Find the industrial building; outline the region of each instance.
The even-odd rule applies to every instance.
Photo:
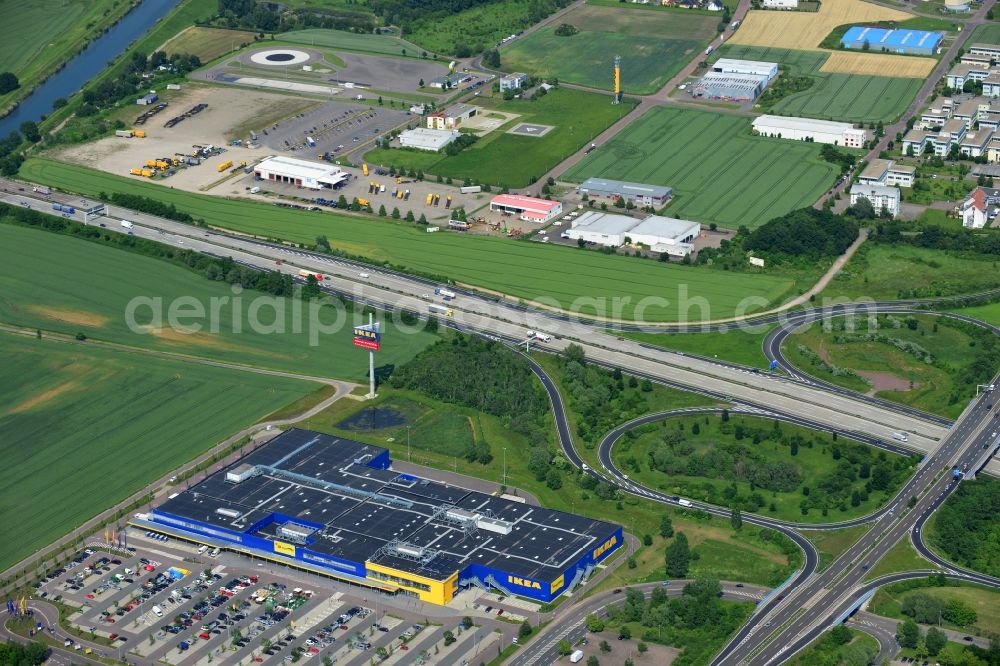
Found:
[[[153,93],[149,93],[137,99],[136,102],[137,105],[148,105],[156,103],[158,100],[157,94]]]
[[[900,193],[898,188],[881,185],[867,185],[856,183],[850,188],[850,197],[851,205],[855,204],[862,198],[869,200],[876,212],[885,211],[894,216],[899,213]]]
[[[664,206],[672,196],[673,192],[671,187],[594,178],[588,178],[577,189],[580,194],[585,194],[592,199],[606,198],[615,201],[622,199],[633,202],[636,206]]]
[[[571,228],[565,232],[568,238],[611,247],[617,247],[628,243],[648,246],[651,250],[681,256],[688,254],[693,250],[691,243],[700,233],[701,227],[700,223],[653,215],[641,220],[630,216],[596,211],[588,211],[573,220]]]
[[[918,30],[900,29],[890,29],[871,27],[855,26],[848,29],[841,39],[842,47],[849,49],[868,50],[874,52],[889,52],[903,54],[933,55],[941,41],[943,36],[939,33]]]
[[[463,122],[477,115],[479,110],[476,106],[465,104],[456,104],[443,111],[432,113],[427,116],[427,129],[448,130],[458,129]]]
[[[868,131],[862,128],[857,128],[851,123],[820,120],[808,118],[770,115],[761,115],[754,120],[752,126],[753,131],[762,136],[775,137],[796,140],[810,140],[814,142],[860,148],[870,139]]]
[[[528,79],[528,74],[518,72],[504,75],[500,78],[499,83],[500,91],[516,90],[524,86]]]
[[[267,157],[254,167],[255,179],[279,183],[291,184],[299,187],[317,190],[327,188],[332,189],[340,186],[351,178],[350,174],[339,167],[326,163],[313,162],[284,156]]]
[[[149,512],[129,521],[137,527],[274,561],[353,583],[442,605],[448,603],[460,589],[475,586],[547,602],[574,588],[602,561],[622,545],[622,526],[448,485],[393,471],[387,449],[296,428],[285,432],[231,466],[170,497]]]
[[[692,95],[697,98],[716,99],[728,101],[752,101],[762,92],[768,80],[764,76],[731,74],[716,72],[708,72],[692,85],[691,91]]]
[[[490,207],[491,211],[507,213],[518,216],[521,220],[538,223],[544,223],[560,215],[563,211],[561,202],[519,195],[501,194],[491,200]]]
[[[778,67],[777,63],[739,59],[719,58],[716,62],[711,65],[711,71],[726,74],[748,75],[761,76],[766,78],[765,85],[772,80],[778,75]]]
[[[439,151],[458,138],[459,134],[458,130],[445,130],[422,128],[416,128],[401,132],[398,138],[401,147],[405,147],[431,151]]]

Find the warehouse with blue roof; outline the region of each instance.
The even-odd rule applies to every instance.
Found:
[[[845,33],[841,41],[844,48],[855,50],[867,50],[874,52],[888,52],[902,54],[925,55],[933,55],[940,44],[943,37],[940,33],[927,31],[903,29],[889,29],[873,27],[853,26]]]

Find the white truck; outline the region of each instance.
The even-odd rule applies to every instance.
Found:
[[[460,193],[464,194],[479,193],[482,191],[482,187],[478,185],[472,186],[466,186],[460,187]]]
[[[578,663],[583,660],[584,654],[582,650],[575,650],[570,656],[570,663]]]
[[[683,498],[679,498],[681,499],[678,499],[678,504],[682,505],[680,506],[691,507],[693,503],[689,500]]]
[[[126,220],[122,220],[121,222],[121,226],[126,229],[131,230],[134,228],[134,224],[130,221]]]
[[[434,293],[438,295],[447,300],[450,300],[456,298],[456,294],[449,290],[442,288],[435,288]]]
[[[899,431],[901,432],[893,432],[893,438],[901,442],[908,442],[908,434],[905,432]]]
[[[537,340],[548,344],[551,340],[551,336],[547,334],[532,330],[527,330],[527,338]]]

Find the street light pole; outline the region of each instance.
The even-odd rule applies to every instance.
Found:
[[[412,462],[410,444],[410,434],[411,426],[407,425],[407,448],[408,462]]]
[[[506,489],[506,446],[503,449],[503,485]]]

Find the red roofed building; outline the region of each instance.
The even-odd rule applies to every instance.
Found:
[[[967,228],[982,228],[996,216],[996,212],[991,212],[991,208],[995,208],[1000,201],[1000,190],[992,188],[977,187],[963,203],[961,207],[963,226]]]
[[[490,209],[494,211],[511,213],[526,221],[540,223],[544,223],[560,215],[563,210],[560,202],[518,195],[503,194],[495,197],[491,200]]]

